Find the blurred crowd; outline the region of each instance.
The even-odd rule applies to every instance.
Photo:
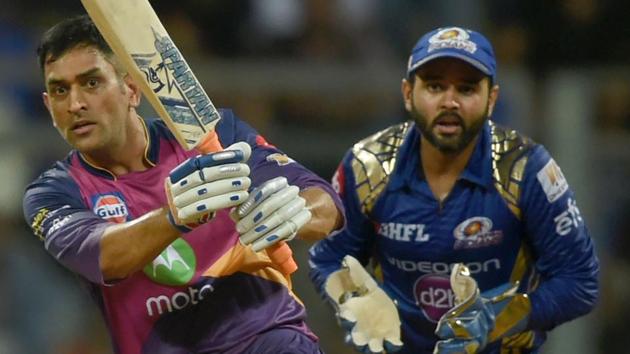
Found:
[[[404,119],[399,89],[409,52],[419,35],[437,26],[458,25],[485,32],[494,44],[498,60],[501,94],[494,120],[514,127],[546,145],[562,166],[569,165],[568,178],[576,192],[602,261],[602,297],[596,313],[581,320],[590,338],[584,353],[622,353],[630,343],[625,333],[625,320],[630,313],[630,285],[624,281],[630,277],[630,193],[627,182],[630,177],[630,27],[627,23],[630,2],[620,0],[181,0],[153,0],[153,6],[217,106],[232,108],[276,145],[327,179],[347,148],[360,137]],[[0,207],[0,353],[98,354],[111,352],[102,324],[84,290],[46,254],[40,241],[31,235],[20,214],[23,187],[54,160],[62,158],[68,149],[53,128],[41,100],[42,79],[34,56],[39,34],[60,19],[83,12],[79,0],[47,2],[23,0],[4,4],[0,16]],[[305,299],[313,327],[328,353],[349,353],[334,322],[332,311],[326,308],[306,278],[306,244],[294,243],[302,266],[295,279],[296,292]]]

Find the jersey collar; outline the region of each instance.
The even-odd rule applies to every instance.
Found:
[[[148,122],[149,127],[143,118],[139,118],[142,124],[148,143],[146,147],[145,146],[144,157],[145,161],[152,167],[157,164],[159,153],[159,141],[158,132],[154,124],[151,124],[151,121]],[[79,152],[75,150],[74,154],[82,166],[91,173],[108,179],[117,180],[117,176],[112,172],[107,169],[101,167],[91,163]]]
[[[419,189],[417,181],[425,179],[424,174],[421,168],[419,150],[420,152],[420,140],[421,134],[414,123],[410,132],[401,146],[398,155],[396,163],[388,188],[390,190],[400,189],[406,186],[412,189]],[[459,177],[459,179],[471,182],[486,188],[492,187],[491,160],[491,143],[490,128],[487,121],[483,127],[472,155],[467,165]]]

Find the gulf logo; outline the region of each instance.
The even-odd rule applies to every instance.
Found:
[[[95,214],[100,217],[111,222],[118,223],[122,223],[127,221],[128,217],[128,210],[126,205],[124,201],[120,196],[112,194],[102,195],[97,196],[96,200],[93,205],[93,209]]]

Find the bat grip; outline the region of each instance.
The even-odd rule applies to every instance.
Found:
[[[295,272],[298,267],[292,256],[292,250],[286,242],[282,241],[272,245],[265,250],[270,259],[279,269],[284,275],[289,275]],[[202,153],[210,153],[224,150],[223,149],[219,140],[218,136],[215,131],[213,131],[207,135],[201,143],[197,145],[196,149]]]

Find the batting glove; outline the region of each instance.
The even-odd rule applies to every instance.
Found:
[[[251,183],[249,177],[250,169],[246,163],[251,153],[251,147],[246,143],[240,142],[232,145],[222,152],[196,156],[188,159],[172,170],[165,181],[165,191],[167,196],[169,207],[168,219],[176,228],[183,232],[187,232],[211,219],[217,210],[232,207],[241,203],[248,198],[248,189]]]
[[[442,316],[437,325],[436,333],[442,340],[438,341],[434,349],[434,354],[441,354],[462,353],[469,354],[476,353],[484,349],[487,344],[525,330],[531,310],[529,299],[526,294],[516,294],[518,284],[505,284],[481,294],[476,282],[470,275],[468,268],[462,264],[456,264],[452,271],[450,281],[455,297],[456,306]]]
[[[300,229],[311,219],[311,213],[306,207],[306,201],[299,195],[299,187],[289,185],[285,177],[277,177],[268,181],[251,191],[249,198],[231,213],[237,222],[236,229],[241,234],[240,240],[243,245],[251,245],[253,250],[257,252],[266,248],[282,240],[291,241]]]
[[[401,323],[396,305],[369,274],[356,258],[346,255],[342,262],[343,268],[331,274],[327,279],[325,285],[325,291],[332,301],[337,310],[337,316],[342,327],[348,331],[347,340],[350,344],[354,345],[356,349],[364,353],[392,353],[401,349],[402,345],[400,329]]]

